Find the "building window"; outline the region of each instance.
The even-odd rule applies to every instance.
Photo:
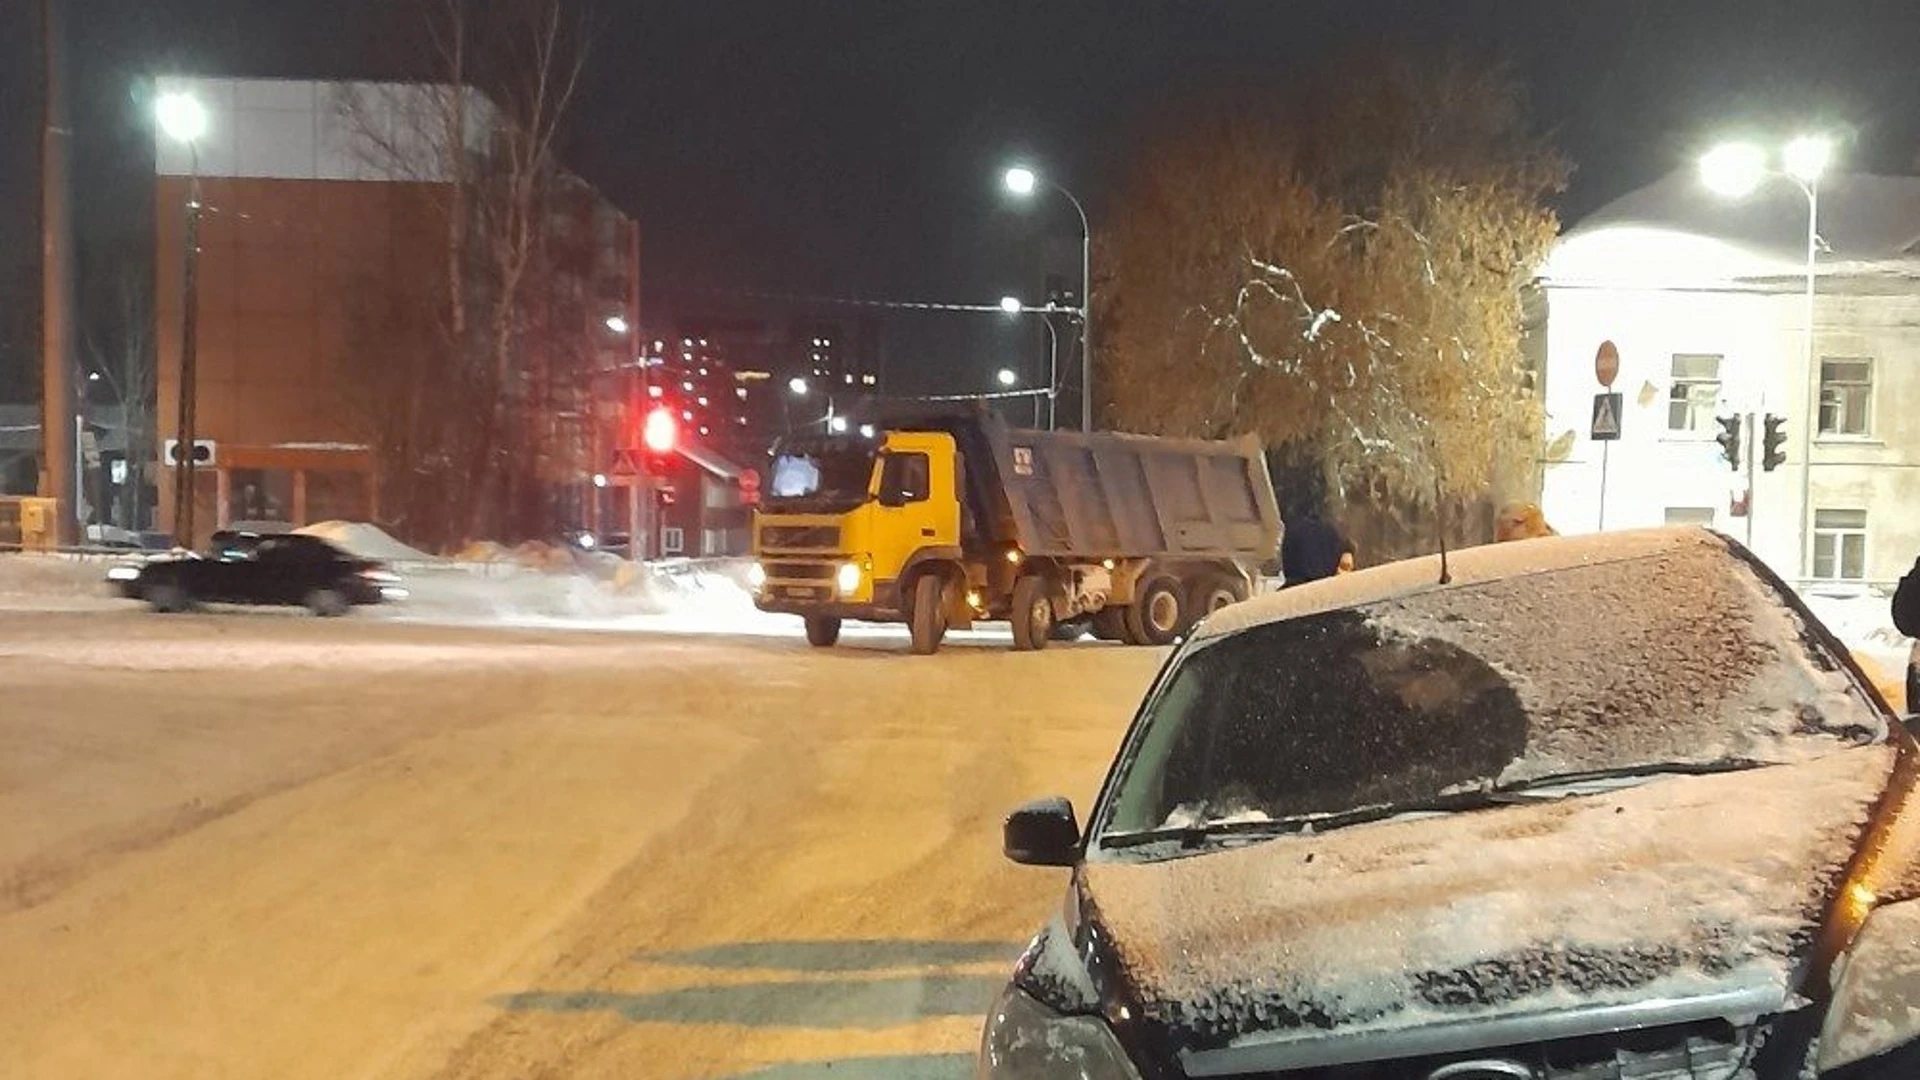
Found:
[[[682,527],[662,527],[661,534],[661,547],[663,555],[681,555],[684,551],[684,532]]]
[[[1665,524],[1669,526],[1694,526],[1710,528],[1714,525],[1716,516],[1714,508],[1708,507],[1667,507],[1665,511]]]
[[[1815,512],[1813,576],[1822,580],[1864,580],[1866,565],[1866,533],[1867,511],[1852,509],[1822,509]]]
[[[1721,391],[1720,370],[1722,356],[1713,354],[1673,354],[1672,361],[1668,426],[1670,431],[1706,434],[1711,431]]]
[[[1820,374],[1820,396],[1819,431],[1820,435],[1861,436],[1870,435],[1873,364],[1871,359],[1859,358],[1822,359]]]

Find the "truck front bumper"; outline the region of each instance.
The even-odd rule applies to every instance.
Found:
[[[852,601],[840,599],[831,585],[812,583],[805,584],[771,581],[754,597],[755,607],[764,612],[790,615],[837,618],[873,622],[903,622],[906,617],[896,581],[874,582],[871,599]]]

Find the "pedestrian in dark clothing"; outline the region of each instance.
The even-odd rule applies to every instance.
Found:
[[[1338,529],[1315,514],[1301,516],[1285,529],[1281,549],[1281,560],[1285,586],[1289,587],[1333,576],[1338,573],[1342,555],[1349,545]]]
[[[1897,630],[1905,636],[1920,639],[1920,559],[1916,559],[1914,567],[1899,582],[1891,603],[1893,621]],[[1920,640],[1916,642],[1910,654],[1907,674],[1905,710],[1910,714],[1920,713]]]

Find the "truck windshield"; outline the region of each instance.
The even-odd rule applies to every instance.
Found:
[[[789,509],[857,506],[867,499],[874,460],[874,449],[870,444],[837,441],[812,444],[799,443],[782,446],[774,458],[767,500],[770,505]]]

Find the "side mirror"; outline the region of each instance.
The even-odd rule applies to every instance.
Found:
[[[1073,865],[1081,853],[1080,830],[1071,801],[1061,797],[1051,797],[1026,804],[1012,813],[1004,822],[1003,851],[1008,860],[1023,865],[1068,867]]]

